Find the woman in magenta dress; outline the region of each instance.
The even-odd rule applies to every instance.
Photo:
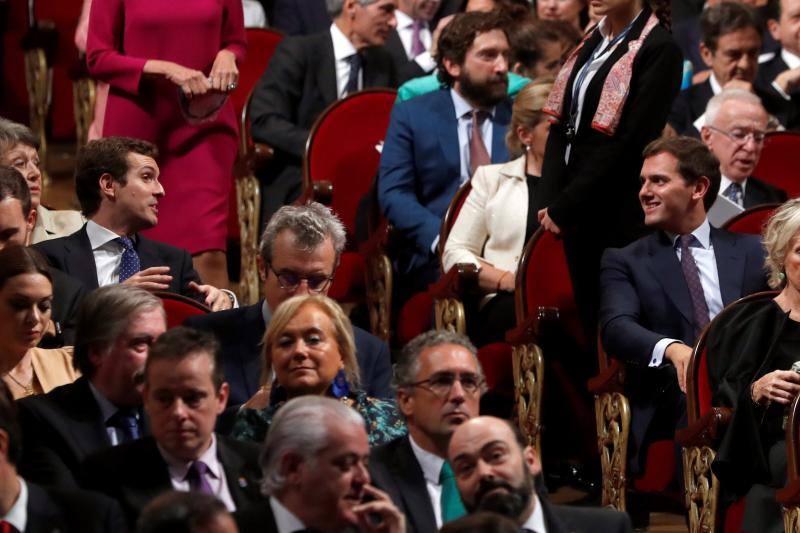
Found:
[[[205,282],[220,287],[228,286],[225,258],[226,226],[232,171],[237,149],[237,124],[231,102],[226,102],[214,119],[188,122],[180,108],[179,90],[191,99],[210,92],[234,90],[238,79],[237,61],[243,60],[246,48],[241,0],[103,0],[92,3],[86,54],[91,75],[110,84],[103,130],[103,136],[124,136],[144,139],[156,143],[160,153],[158,160],[166,195],[159,204],[159,224],[147,232],[148,237],[186,249],[192,253],[196,268]]]

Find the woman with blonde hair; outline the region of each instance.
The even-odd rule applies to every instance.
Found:
[[[325,395],[337,398],[359,412],[366,421],[370,445],[382,444],[406,433],[404,421],[393,402],[370,397],[360,389],[359,370],[355,352],[352,324],[336,302],[322,295],[294,296],[285,301],[275,310],[263,339],[263,365],[261,378],[262,388],[245,405],[237,416],[233,431],[234,438],[263,442],[272,419],[279,408],[288,400],[302,395]]]

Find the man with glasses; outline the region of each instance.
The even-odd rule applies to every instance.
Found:
[[[395,383],[398,406],[407,420],[408,435],[390,442],[373,450],[370,461],[370,471],[374,484],[386,492],[406,516],[408,531],[421,533],[438,530],[444,523],[458,518],[465,514],[451,468],[446,459],[451,435],[459,425],[479,414],[479,402],[484,385],[482,370],[476,355],[476,349],[465,336],[447,331],[434,330],[419,335],[405,346],[395,366]]]
[[[721,181],[719,194],[744,209],[767,203],[781,203],[787,200],[787,195],[784,191],[752,177],[751,174],[759,162],[765,134],[768,123],[768,116],[758,97],[748,91],[740,89],[725,89],[710,100],[705,113],[705,124],[701,130],[701,138],[720,163]]]
[[[265,298],[254,305],[218,313],[188,318],[186,325],[215,333],[220,341],[224,372],[231,389],[229,404],[235,406],[244,403],[259,389],[262,362],[261,341],[272,314],[279,304],[292,296],[310,294],[328,294],[346,239],[344,225],[327,207],[316,202],[307,205],[282,207],[273,215],[262,236],[258,262]],[[390,394],[391,362],[387,344],[360,328],[353,327],[362,383],[368,395],[387,399]]]

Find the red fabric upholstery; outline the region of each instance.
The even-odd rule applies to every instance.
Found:
[[[247,46],[247,53],[244,61],[238,66],[239,70],[238,87],[231,94],[230,98],[236,112],[236,116],[240,116],[246,104],[248,96],[265,70],[277,46],[283,38],[283,33],[273,29],[249,28],[246,30]]]
[[[479,348],[477,355],[482,367],[485,377],[487,388],[497,394],[511,398],[514,398],[514,386],[512,356],[512,349],[510,344],[501,342],[497,343],[491,343]]]
[[[662,440],[651,443],[647,451],[644,473],[642,476],[634,481],[634,486],[637,491],[652,493],[660,493],[665,491],[675,475],[676,469],[675,442],[671,440]]]
[[[329,297],[337,301],[353,301],[357,299],[359,294],[364,292],[365,272],[365,262],[363,257],[358,253],[346,251],[342,253],[334,280],[328,294]]]
[[[440,230],[440,238],[438,246],[440,257],[443,255],[444,247],[450,232],[471,189],[471,181],[467,181],[464,185],[461,186],[449,204],[448,209],[443,218]]]
[[[24,57],[21,46],[21,42],[28,29],[27,1],[4,2],[7,10],[7,18],[4,30],[0,35],[3,40],[2,53],[2,71],[0,75],[2,82],[2,97],[0,97],[0,116],[17,122],[28,123],[28,97],[26,85]]]
[[[775,210],[776,205],[766,204],[748,209],[730,219],[724,224],[723,228],[733,232],[756,235],[761,235],[768,220]]]
[[[398,345],[404,345],[418,335],[433,328],[433,307],[434,305],[432,296],[426,291],[414,295],[405,303],[398,316],[396,333]]]
[[[167,319],[167,328],[170,329],[182,325],[187,317],[210,313],[210,309],[194,300],[178,294],[165,292],[157,292],[156,295],[160,297],[166,313]]]
[[[754,176],[770,184],[782,189],[792,198],[800,196],[800,167],[797,163],[797,158],[800,151],[800,132],[775,132],[767,135],[759,162],[753,173]]]
[[[699,413],[701,417],[711,410],[713,393],[711,389],[707,365],[707,358],[706,347],[703,346],[700,356],[701,358],[699,364],[697,379],[697,404],[699,408]]]
[[[735,502],[724,511],[724,533],[738,533],[742,531],[741,527],[742,527],[745,500],[742,498]]]

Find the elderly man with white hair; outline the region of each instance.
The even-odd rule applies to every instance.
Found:
[[[368,533],[399,533],[405,531],[405,517],[394,505],[386,494],[370,485],[370,475],[368,469],[369,447],[363,418],[356,411],[333,399],[314,396],[305,396],[288,401],[274,418],[261,453],[260,463],[263,473],[262,491],[269,501],[238,512],[236,518],[240,533],[290,533],[298,531],[358,531]]]

